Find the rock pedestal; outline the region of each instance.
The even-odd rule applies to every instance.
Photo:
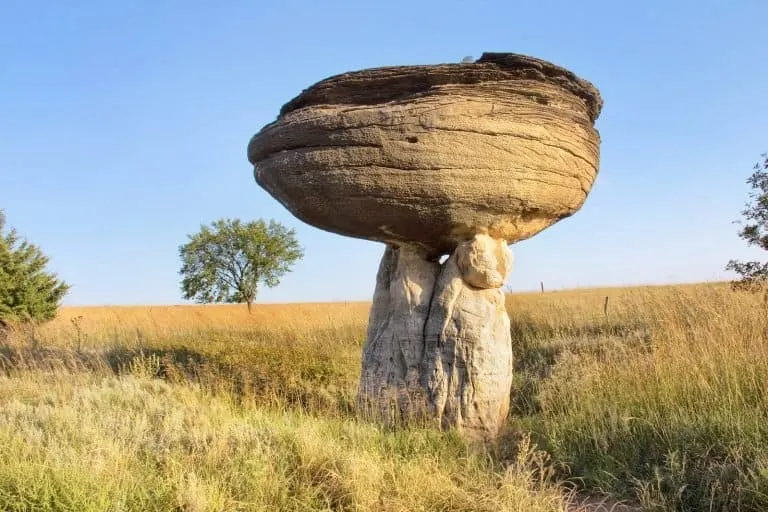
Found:
[[[496,435],[508,412],[513,363],[509,320],[501,288],[511,268],[511,254],[505,242],[485,235],[478,235],[458,245],[451,256],[442,264],[428,260],[418,251],[408,247],[387,247],[380,265],[369,322],[368,339],[364,350],[359,399],[362,408],[388,421],[406,421],[416,419],[433,419],[443,428],[456,427],[472,438],[489,439]]]
[[[428,261],[418,252],[406,247],[398,249],[387,245],[379,267],[373,301],[369,319],[367,340],[364,350],[359,396],[363,409],[379,417],[395,421],[412,418],[424,411],[424,389],[421,382],[421,369],[425,345],[425,330],[435,285],[440,271],[440,263]]]

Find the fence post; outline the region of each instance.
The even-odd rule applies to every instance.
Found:
[[[604,306],[604,314],[607,318],[608,314],[608,309],[609,297],[607,296],[605,297]]]

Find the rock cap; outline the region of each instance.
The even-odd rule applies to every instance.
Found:
[[[593,126],[603,106],[599,90],[567,69],[534,57],[511,53],[484,53],[478,61],[467,63],[382,67],[340,74],[313,84],[283,106],[277,120],[263,127],[249,142],[248,154],[257,182],[300,219],[319,228],[349,236],[419,247],[433,255],[449,253],[463,240],[481,232],[511,242],[527,238],[578,210],[586,199],[599,167],[599,135]]]

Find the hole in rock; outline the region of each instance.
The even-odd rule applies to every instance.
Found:
[[[418,142],[418,138],[414,136],[410,136],[406,138],[407,142],[412,143],[416,143]]]

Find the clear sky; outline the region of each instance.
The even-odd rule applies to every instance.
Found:
[[[509,51],[537,56],[568,68],[597,85],[606,103],[597,125],[602,137],[600,173],[582,210],[531,239],[513,245],[517,264],[508,284],[514,290],[535,289],[542,280],[547,288],[711,280],[730,277],[722,269],[730,257],[755,257],[737,236],[735,224],[749,191],[745,182],[760,154],[768,149],[768,3],[764,0],[569,1],[363,1],[263,0],[210,2],[165,0],[128,2],[5,0],[0,3],[0,203],[10,222],[52,257],[51,268],[74,285],[66,304],[180,303],[177,247],[202,224],[220,217],[273,218],[295,228],[307,255],[276,289],[261,291],[258,302],[370,300],[382,244],[329,234],[299,222],[255,184],[245,151],[250,136],[276,117],[280,106],[312,83],[336,73],[375,66],[453,62],[488,51]]]

